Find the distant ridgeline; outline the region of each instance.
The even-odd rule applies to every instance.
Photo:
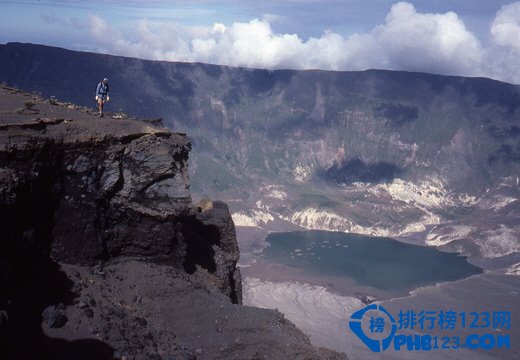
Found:
[[[298,164],[307,170],[306,176],[319,176],[340,184],[361,181],[387,182],[397,176],[412,177],[436,174],[454,186],[477,191],[498,177],[520,173],[520,86],[479,78],[449,77],[418,73],[381,71],[347,72],[315,71],[269,71],[200,64],[149,61],[74,51],[29,44],[10,43],[0,46],[0,80],[17,87],[91,107],[95,83],[103,76],[110,76],[113,93],[109,111],[123,110],[133,115],[151,118],[162,117],[167,125],[182,130],[189,130],[194,139],[195,159],[200,164],[195,171],[217,171],[210,181],[194,184],[194,190],[220,191],[247,184],[253,175],[275,177],[281,180],[292,180]]]

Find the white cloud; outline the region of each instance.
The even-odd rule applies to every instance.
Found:
[[[491,25],[490,32],[493,42],[490,48],[486,50],[484,66],[486,75],[495,78],[515,83],[520,84],[520,1],[512,4],[504,6],[498,11],[496,16]]]
[[[456,13],[432,14],[419,14],[411,3],[400,2],[392,6],[384,23],[365,33],[354,34],[348,37],[328,31],[318,38],[310,38],[305,41],[295,34],[281,34],[274,32],[270,24],[271,17],[245,22],[236,22],[228,26],[220,23],[205,27],[188,27],[173,23],[154,23],[145,19],[138,21],[132,34],[124,34],[112,28],[100,16],[91,16],[89,20],[92,35],[102,50],[115,54],[158,60],[205,62],[226,65],[278,69],[282,68],[301,69],[318,68],[328,70],[362,70],[372,68],[417,71],[466,76],[486,76],[520,84],[520,2],[508,5],[499,10],[490,28],[491,45],[484,49],[476,36],[470,32]]]
[[[112,45],[114,40],[118,40],[114,36],[115,30],[110,28],[105,20],[98,16],[89,16],[90,30],[91,34],[97,42],[103,45]]]
[[[377,45],[381,48],[383,61],[387,67],[394,69],[403,69],[417,71],[428,71],[447,74],[474,75],[478,70],[482,54],[481,46],[477,38],[466,29],[464,24],[455,13],[451,12],[444,14],[418,14],[412,4],[401,2],[394,5],[387,16],[385,24],[378,27],[371,32]]]
[[[491,26],[491,34],[496,44],[500,46],[509,47],[514,50],[520,51],[520,1],[503,7],[498,12]]]

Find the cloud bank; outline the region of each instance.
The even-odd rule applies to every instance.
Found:
[[[304,41],[297,34],[280,34],[274,32],[268,19],[256,19],[246,23],[236,22],[229,26],[219,23],[206,27],[187,27],[171,22],[154,23],[146,19],[138,20],[132,33],[124,33],[112,27],[100,16],[92,15],[89,19],[90,32],[100,50],[114,54],[156,60],[201,62],[232,66],[277,69],[363,70],[372,68],[428,72],[448,75],[483,76],[520,84],[520,1],[501,7],[490,26],[490,43],[485,48],[455,12],[440,14],[418,13],[412,3],[400,2],[393,5],[384,22],[365,33],[357,33],[347,37],[328,31],[318,38],[313,37]]]

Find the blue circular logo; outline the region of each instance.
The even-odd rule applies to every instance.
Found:
[[[389,347],[397,329],[397,326],[393,317],[382,305],[372,304],[352,314],[349,323],[350,329],[364,342],[366,346],[374,352],[380,352],[385,350]]]

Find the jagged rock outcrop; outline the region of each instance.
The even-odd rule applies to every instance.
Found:
[[[5,121],[0,136],[0,191],[3,195],[0,201],[3,227],[15,227],[13,237],[21,234],[40,246],[47,248],[55,261],[79,264],[91,264],[97,261],[108,261],[120,256],[145,256],[151,258],[168,258],[191,274],[201,268],[222,278],[221,282],[240,294],[239,283],[235,285],[236,264],[239,256],[233,227],[226,205],[218,202],[213,209],[195,208],[191,202],[187,165],[191,145],[184,135],[171,133],[167,130],[131,120],[100,119],[56,118],[43,121],[35,115],[27,120],[23,117],[16,122]],[[215,257],[215,247],[226,255]],[[49,110],[55,110],[51,104],[45,104]],[[46,111],[40,104],[38,112]],[[234,302],[241,302],[237,296]]]
[[[222,359],[233,358],[308,359],[343,358],[341,355],[312,347],[308,339],[277,312],[237,306],[242,300],[240,273],[237,264],[239,254],[234,225],[226,203],[205,199],[196,207],[191,200],[187,167],[191,144],[184,135],[121,116],[97,119],[87,109],[46,100],[4,86],[0,90],[0,274],[0,357],[8,359],[31,359],[36,351],[40,359]]]
[[[233,302],[240,303],[240,281],[235,282],[236,266],[239,255],[233,226],[226,205],[219,203],[212,209],[198,209],[191,204],[187,164],[191,145],[184,135],[174,134],[166,130],[130,120],[99,119],[55,118],[43,122],[29,118],[10,123],[6,121],[0,134],[0,191],[3,195],[0,201],[3,227],[15,227],[13,237],[21,236],[48,250],[55,261],[79,264],[91,264],[97,261],[108,261],[120,256],[141,256],[173,259],[173,263],[192,274],[199,268],[213,275],[213,282],[220,284],[220,289],[229,295],[233,294]],[[215,257],[215,249],[223,253]],[[38,112],[45,111],[40,104]]]

